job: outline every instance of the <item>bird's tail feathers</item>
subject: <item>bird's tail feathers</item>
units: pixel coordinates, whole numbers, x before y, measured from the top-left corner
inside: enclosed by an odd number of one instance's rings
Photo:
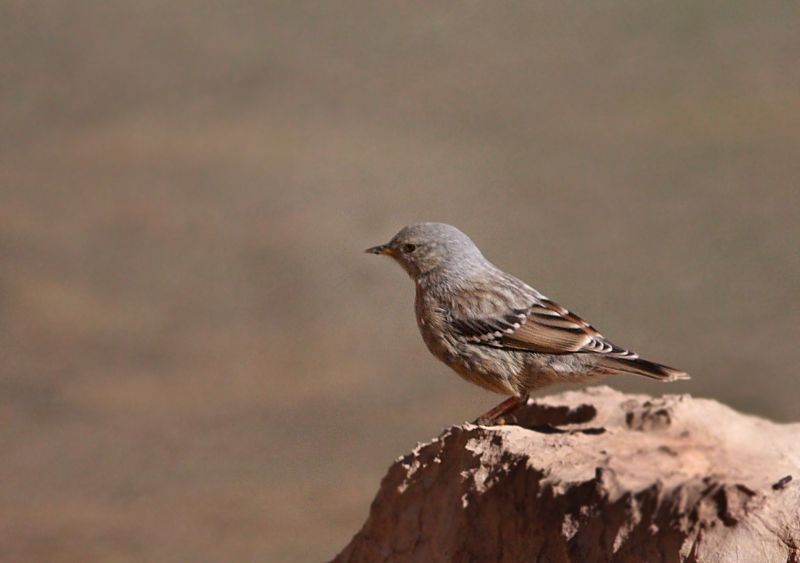
[[[640,358],[631,359],[611,358],[604,358],[603,365],[618,373],[630,374],[634,374],[643,376],[660,381],[667,382],[690,379],[690,377],[686,372],[664,365]]]

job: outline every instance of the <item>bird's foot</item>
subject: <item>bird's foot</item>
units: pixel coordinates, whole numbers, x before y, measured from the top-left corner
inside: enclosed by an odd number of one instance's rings
[[[485,426],[513,424],[517,422],[517,418],[511,413],[527,402],[527,396],[523,397],[512,396],[480,416],[474,421],[474,425]]]

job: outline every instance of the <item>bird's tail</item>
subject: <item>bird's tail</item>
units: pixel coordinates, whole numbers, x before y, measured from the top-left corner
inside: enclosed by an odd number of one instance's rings
[[[634,374],[665,382],[690,379],[690,377],[687,373],[677,369],[640,358],[631,359],[617,358],[608,358],[603,358],[602,365],[616,373],[625,374]]]

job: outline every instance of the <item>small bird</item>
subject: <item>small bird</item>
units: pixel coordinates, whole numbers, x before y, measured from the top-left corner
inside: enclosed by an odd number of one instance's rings
[[[387,243],[367,249],[367,253],[390,256],[404,268],[416,284],[415,308],[417,323],[423,339],[431,353],[468,381],[487,389],[510,397],[478,418],[477,424],[492,424],[526,402],[531,392],[556,383],[585,383],[609,375],[631,374],[644,376],[661,381],[672,381],[690,378],[685,372],[641,358],[635,353],[610,342],[592,325],[517,278],[501,270],[487,260],[469,237],[453,226],[441,223],[420,223],[404,227]]]

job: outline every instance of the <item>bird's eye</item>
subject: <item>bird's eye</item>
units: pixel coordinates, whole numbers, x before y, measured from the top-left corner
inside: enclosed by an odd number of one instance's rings
[[[402,248],[404,253],[411,253],[415,251],[416,249],[416,245],[412,244],[404,244]]]

